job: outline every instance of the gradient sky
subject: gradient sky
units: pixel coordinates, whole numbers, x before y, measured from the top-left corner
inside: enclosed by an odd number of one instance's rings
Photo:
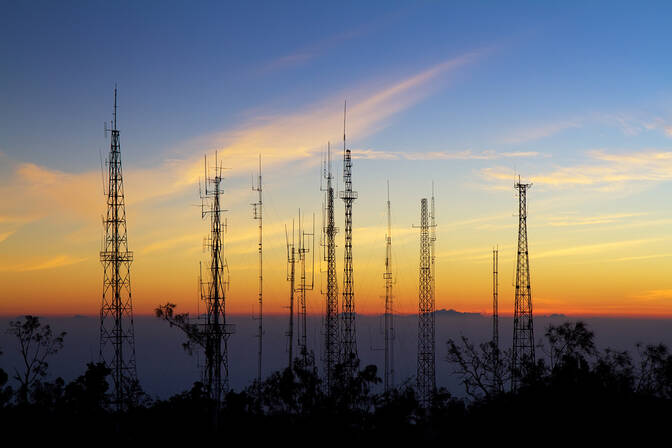
[[[157,304],[172,300],[182,310],[195,311],[198,266],[208,225],[200,216],[198,186],[204,155],[218,151],[228,170],[224,204],[229,211],[226,253],[232,278],[227,310],[251,315],[256,301],[256,230],[249,204],[256,200],[249,181],[260,152],[264,162],[265,228],[265,300],[267,312],[285,314],[289,287],[285,277],[284,227],[301,211],[321,222],[320,159],[329,139],[336,148],[334,169],[341,184],[342,101],[348,100],[348,144],[354,152],[353,185],[360,195],[354,206],[354,251],[356,306],[359,313],[382,313],[386,179],[390,181],[397,311],[411,313],[417,308],[418,223],[420,198],[429,196],[435,181],[437,212],[437,307],[488,313],[491,307],[491,247],[500,245],[500,311],[512,313],[517,220],[513,173],[534,184],[528,195],[530,261],[535,312],[602,315],[672,315],[672,174],[672,39],[670,2],[389,2],[66,2],[2,1],[0,11],[0,314],[96,314],[100,306],[102,271],[98,256],[105,208],[99,156],[109,150],[102,123],[111,118],[113,87],[119,85],[119,122],[125,178],[130,249],[134,251],[132,286],[136,313],[150,313]],[[309,312],[322,312],[319,265],[315,291],[309,297]],[[343,202],[337,201],[337,224],[343,228]],[[342,278],[342,251],[338,249],[339,282]]]

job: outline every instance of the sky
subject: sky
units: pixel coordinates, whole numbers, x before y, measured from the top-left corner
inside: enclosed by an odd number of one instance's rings
[[[672,195],[672,116],[670,3],[663,2],[205,2],[77,2],[1,1],[0,10],[0,315],[97,315],[101,304],[103,270],[99,259],[105,209],[101,163],[110,147],[102,129],[111,118],[114,86],[118,86],[118,119],[127,206],[129,247],[134,253],[131,277],[135,313],[150,314],[159,303],[175,302],[181,311],[197,311],[197,278],[209,222],[201,219],[198,183],[203,171],[203,155],[218,156],[227,168],[223,199],[227,223],[225,254],[230,272],[227,311],[252,315],[257,300],[256,226],[250,204],[257,199],[250,185],[261,153],[264,183],[264,300],[266,313],[284,314],[289,301],[284,228],[302,214],[309,229],[314,212],[318,244],[321,225],[320,163],[329,141],[334,149],[333,169],[340,187],[342,170],[343,103],[347,100],[347,146],[353,150],[353,188],[359,192],[353,211],[353,244],[356,311],[369,315],[383,312],[386,181],[390,182],[396,312],[417,311],[420,200],[436,192],[436,307],[469,312],[491,312],[491,249],[500,249],[500,313],[512,314],[518,220],[514,176],[533,184],[528,193],[528,228],[533,308],[540,314],[639,316],[672,316],[672,216],[666,198]],[[323,312],[321,251],[316,243],[315,287],[308,297],[309,313]],[[337,200],[338,272],[342,282],[344,204]]]

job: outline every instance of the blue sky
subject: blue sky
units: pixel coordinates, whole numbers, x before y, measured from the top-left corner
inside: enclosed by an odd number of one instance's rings
[[[100,267],[96,258],[100,235],[100,154],[107,150],[102,123],[111,118],[112,89],[119,85],[119,121],[128,197],[129,237],[134,249],[151,255],[137,258],[138,289],[147,296],[143,309],[150,309],[168,264],[176,270],[164,288],[186,295],[192,288],[198,243],[204,228],[193,208],[203,154],[218,150],[232,170],[229,183],[232,259],[242,279],[254,276],[254,237],[249,220],[249,179],[259,152],[264,156],[270,232],[289,222],[299,208],[319,215],[318,164],[328,139],[340,148],[342,103],[349,100],[348,139],[355,155],[354,186],[361,194],[355,208],[355,240],[362,271],[378,276],[383,251],[374,236],[384,231],[385,180],[391,178],[398,250],[412,273],[417,242],[409,226],[417,223],[418,203],[436,182],[442,274],[447,281],[438,287],[447,303],[438,306],[480,311],[487,307],[487,250],[498,243],[506,255],[516,241],[515,196],[511,187],[514,171],[535,183],[529,199],[533,272],[539,279],[539,304],[551,311],[672,313],[672,287],[664,279],[672,257],[672,242],[666,230],[672,220],[664,199],[672,193],[672,63],[671,5],[666,2],[154,2],[11,2],[0,4],[0,251],[0,282],[10,285],[4,294],[19,297],[1,312],[34,305],[47,290],[38,286],[57,278],[88,279],[78,296],[98,296]],[[281,261],[284,237],[278,229],[276,245],[268,248]],[[413,273],[406,280],[407,308],[413,309]],[[581,287],[558,290],[573,275]],[[239,298],[253,293],[240,283]],[[620,309],[605,302],[616,294]],[[361,294],[378,297],[373,286]],[[615,283],[612,272],[623,273]]]

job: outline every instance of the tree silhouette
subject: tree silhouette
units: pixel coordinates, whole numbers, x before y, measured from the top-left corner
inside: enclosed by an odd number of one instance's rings
[[[461,336],[461,344],[451,339],[447,340],[448,350],[447,360],[454,366],[453,373],[460,377],[465,388],[465,392],[473,399],[485,398],[489,399],[503,391],[503,386],[510,377],[510,351],[502,353],[493,342],[484,342],[477,346],[470,342],[467,337]]]
[[[47,374],[48,366],[46,359],[50,356],[55,354],[63,347],[63,343],[66,332],[55,334],[49,325],[42,325],[37,316],[26,315],[22,321],[10,321],[8,332],[18,338],[19,348],[23,363],[22,370],[15,369],[15,378],[20,382],[17,399],[21,402],[26,403],[31,389]]]

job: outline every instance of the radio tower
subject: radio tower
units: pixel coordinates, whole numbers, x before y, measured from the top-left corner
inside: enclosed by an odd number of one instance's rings
[[[493,249],[493,334],[492,339],[494,347],[498,352],[499,348],[499,337],[498,314],[498,290],[499,286],[498,279],[498,249]]]
[[[104,272],[101,313],[100,318],[100,343],[99,354],[102,361],[110,368],[113,381],[113,404],[117,412],[127,409],[132,403],[137,384],[132,300],[131,296],[130,267],[134,254],[128,250],[127,230],[119,135],[117,127],[117,90],[115,86],[114,95],[114,108],[111,135],[110,151],[107,162],[108,169],[107,206],[107,213],[103,221],[105,232],[104,249],[99,253]]]
[[[335,226],[334,211],[334,189],[332,183],[331,160],[330,145],[328,145],[327,157],[323,169],[323,176],[327,185],[322,189],[325,193],[325,210],[323,234],[324,259],[327,263],[327,279],[325,315],[325,350],[324,354],[327,394],[331,391],[334,380],[335,367],[338,362],[339,346],[338,307],[338,290],[336,269],[335,236],[338,230]]]
[[[535,353],[533,327],[532,301],[530,287],[530,279],[526,220],[527,216],[526,203],[526,193],[531,184],[520,183],[520,177],[514,187],[518,190],[519,202],[519,222],[518,245],[515,290],[514,324],[513,343],[512,370],[512,390],[516,390],[524,374],[525,366],[535,362]]]
[[[306,292],[314,289],[314,234],[315,220],[313,214],[313,228],[312,233],[307,233],[303,228],[301,215],[299,213],[299,241],[297,253],[300,266],[300,278],[298,290],[298,302],[299,307],[298,312],[298,348],[303,360],[304,367],[306,367],[308,362],[307,331],[307,313]],[[312,241],[312,267],[310,271],[311,278],[309,284],[307,281],[306,258],[307,253],[311,252],[310,245]]]
[[[347,377],[351,377],[355,372],[357,364],[357,353],[355,319],[354,284],[352,250],[352,205],[357,196],[357,192],[352,190],[352,166],[351,151],[346,148],[345,119],[346,107],[344,104],[344,132],[343,139],[344,161],[343,173],[345,188],[340,194],[340,198],[344,201],[345,209],[345,234],[343,294],[342,313],[341,358]]]
[[[286,334],[288,338],[288,368],[292,371],[293,355],[293,343],[294,311],[295,276],[296,254],[294,235],[294,220],[292,223],[292,239],[290,243],[287,232],[287,228],[285,225],[287,254],[287,280],[290,284],[289,324],[288,331]]]
[[[384,332],[385,336],[385,346],[384,350],[385,356],[384,387],[385,393],[394,387],[394,341],[395,337],[394,326],[393,290],[391,240],[391,207],[389,193],[389,180],[387,186],[387,224],[386,247],[385,272],[383,275],[385,282],[385,309],[384,322],[385,328]]]
[[[222,222],[221,198],[223,194],[221,184],[224,178],[223,174],[224,168],[220,165],[216,154],[213,174],[209,175],[208,170],[207,157],[204,162],[205,170],[204,183],[201,189],[202,209],[202,218],[210,217],[210,234],[206,239],[204,245],[209,250],[210,260],[205,282],[201,273],[200,286],[201,300],[205,301],[206,311],[205,320],[201,329],[204,341],[205,355],[204,382],[215,407],[214,416],[214,424],[218,425],[218,418],[223,394],[229,387],[228,340],[233,331],[233,326],[226,323],[226,289],[229,281],[224,279],[225,269],[228,274],[228,266],[223,255],[223,231],[226,227]]]
[[[435,307],[432,284],[432,253],[427,198],[422,198],[421,203],[420,249],[419,286],[418,340],[417,369],[417,386],[420,405],[425,408],[430,408],[432,401],[432,397],[435,390]]]
[[[492,340],[493,358],[492,360],[494,364],[492,389],[494,394],[501,392],[503,387],[501,376],[501,368],[499,342],[498,301],[499,292],[498,269],[498,247],[493,250],[493,331]]]
[[[258,192],[258,201],[252,204],[253,210],[253,219],[257,219],[259,223],[258,227],[259,231],[258,248],[259,272],[259,281],[258,304],[259,308],[258,315],[258,330],[257,334],[258,342],[257,391],[260,399],[261,397],[262,354],[263,343],[262,345],[263,331],[263,245],[263,204],[262,197],[263,189],[262,184],[261,153],[259,156],[259,169],[257,181],[257,185],[252,184],[252,190]]]

